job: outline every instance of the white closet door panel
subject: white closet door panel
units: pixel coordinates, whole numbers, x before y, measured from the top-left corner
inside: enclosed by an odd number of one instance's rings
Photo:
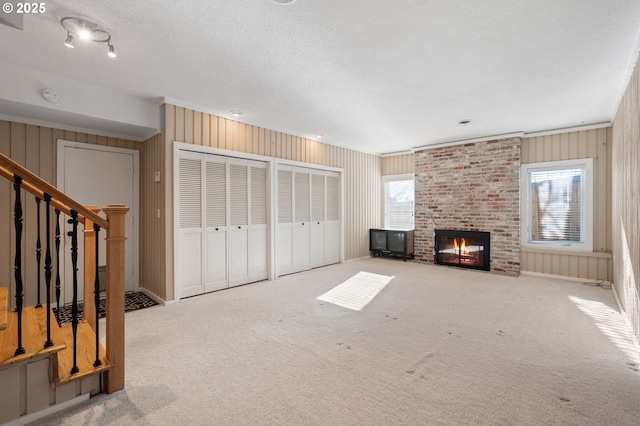
[[[325,237],[324,222],[318,222],[311,222],[310,231],[310,260],[312,268],[323,266],[325,265]]]
[[[249,275],[251,281],[263,280],[267,278],[267,270],[268,266],[267,257],[268,239],[267,226],[265,225],[255,225],[250,231],[250,271]]]
[[[249,233],[247,227],[233,226],[229,233],[230,238],[229,255],[229,287],[240,285],[249,282],[249,271],[248,252],[249,246],[248,237]]]
[[[206,267],[205,284],[204,292],[208,292],[227,288],[227,262],[226,249],[227,245],[226,230],[219,229],[208,229],[207,234],[206,260],[205,263]]]
[[[324,240],[325,260],[326,265],[332,264],[340,262],[340,242],[339,238],[340,230],[338,221],[332,221],[330,222],[326,222],[324,228],[325,236]]]
[[[177,263],[180,293],[179,297],[187,297],[203,293],[202,274],[202,234],[200,230],[195,231],[180,231],[178,244]]]
[[[293,248],[292,244],[293,238],[293,224],[278,224],[277,240],[276,243],[277,271],[278,275],[285,275],[293,272]]]
[[[308,222],[294,223],[293,230],[293,242],[292,246],[293,252],[293,266],[294,272],[297,272],[307,270],[311,268],[310,257],[310,227]]]

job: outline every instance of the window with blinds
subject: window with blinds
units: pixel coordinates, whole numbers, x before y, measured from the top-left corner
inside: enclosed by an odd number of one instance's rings
[[[559,246],[580,247],[591,247],[592,222],[591,218],[592,202],[591,163],[590,159],[530,164],[523,165],[522,184],[523,208],[523,217],[526,239],[525,244],[554,244]]]
[[[384,216],[385,222],[384,227],[391,229],[414,229],[414,198],[415,194],[414,187],[414,179],[412,175],[402,175],[398,176],[385,176],[383,179],[384,187]]]

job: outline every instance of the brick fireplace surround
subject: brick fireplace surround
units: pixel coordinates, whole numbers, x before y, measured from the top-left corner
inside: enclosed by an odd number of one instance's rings
[[[468,230],[487,231],[491,233],[491,254],[490,271],[515,276],[520,274],[520,162],[521,142],[520,137],[423,150],[415,153],[415,256],[420,262],[433,263],[434,229]]]

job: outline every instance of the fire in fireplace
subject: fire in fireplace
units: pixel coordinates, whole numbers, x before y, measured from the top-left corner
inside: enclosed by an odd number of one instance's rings
[[[484,270],[490,271],[490,232],[447,230],[435,230],[435,263],[445,265]]]

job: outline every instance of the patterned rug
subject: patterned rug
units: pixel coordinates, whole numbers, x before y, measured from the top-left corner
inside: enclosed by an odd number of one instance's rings
[[[146,308],[152,306],[157,305],[157,302],[152,299],[142,292],[129,292],[125,294],[125,312]],[[72,308],[70,304],[61,308],[60,313],[60,323],[72,322]],[[100,318],[104,318],[106,313],[106,301],[104,298],[99,300],[99,314]],[[83,302],[78,302],[78,315],[80,319],[83,314]],[[53,312],[57,314],[57,309],[53,308]]]

